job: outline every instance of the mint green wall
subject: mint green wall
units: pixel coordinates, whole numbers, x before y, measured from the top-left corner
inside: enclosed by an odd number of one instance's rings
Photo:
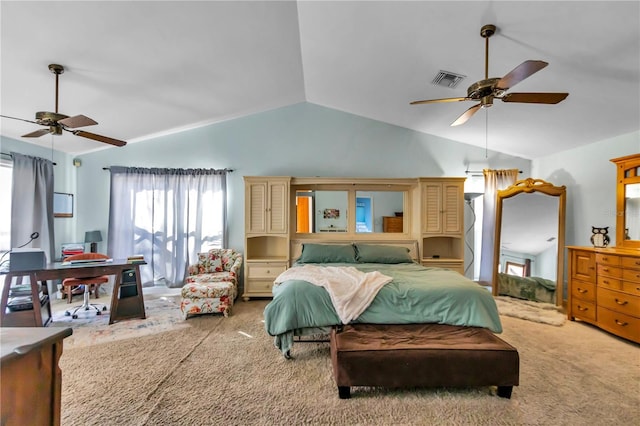
[[[543,179],[559,186],[564,184],[567,188],[566,245],[590,246],[591,226],[604,227],[609,226],[610,246],[615,246],[616,222],[615,210],[616,200],[616,167],[609,159],[640,153],[640,132],[635,132],[610,139],[532,160],[532,177]]]
[[[417,132],[308,103],[300,103],[294,105],[146,141],[128,144],[125,148],[109,149],[81,156],[82,166],[77,171],[78,231],[100,229],[105,236],[108,225],[109,173],[101,168],[114,165],[148,167],[195,168],[230,168],[236,170],[228,176],[229,202],[229,247],[243,251],[244,227],[244,175],[399,177],[437,176],[463,176],[468,163],[483,163],[492,168],[520,168],[528,176],[531,161],[492,152],[485,158],[485,148],[475,147]]]

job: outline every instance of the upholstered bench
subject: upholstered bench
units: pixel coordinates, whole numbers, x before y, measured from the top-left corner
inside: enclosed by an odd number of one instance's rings
[[[519,385],[519,356],[516,349],[496,336],[489,330],[481,328],[431,324],[385,325],[355,324],[333,328],[330,334],[330,349],[334,376],[341,399],[350,398],[350,386],[376,386],[392,388],[405,387],[458,387],[497,386],[497,395],[510,399],[513,386]]]

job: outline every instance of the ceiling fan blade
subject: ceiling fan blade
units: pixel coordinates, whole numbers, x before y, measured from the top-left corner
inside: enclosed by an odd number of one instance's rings
[[[39,124],[36,121],[28,120],[20,118],[13,117],[2,115],[0,115],[0,117],[10,119],[22,121],[35,124]]]
[[[549,93],[536,92],[532,93],[510,93],[505,95],[501,98],[503,102],[533,103],[544,104],[556,104],[564,100],[569,94],[567,93]]]
[[[414,105],[432,103],[436,103],[455,102],[468,100],[472,100],[471,99],[464,97],[458,97],[454,98],[444,98],[440,99],[424,100],[410,102],[410,105]]]
[[[536,60],[527,60],[518,66],[499,80],[496,86],[496,89],[503,90],[507,90],[523,80],[547,66],[547,62]]]
[[[71,131],[73,134],[79,136],[94,140],[105,143],[120,147],[125,146],[127,142],[108,137],[88,132],[80,130]]]
[[[36,131],[20,136],[23,137],[28,138],[33,137],[33,138],[42,136],[50,133],[50,129],[41,129]]]
[[[70,128],[75,128],[94,125],[98,124],[97,122],[90,118],[83,115],[76,115],[76,116],[65,118],[57,121],[59,123]]]
[[[450,125],[451,126],[457,126],[463,124],[475,114],[482,106],[482,104],[481,103],[471,107],[467,110]]]

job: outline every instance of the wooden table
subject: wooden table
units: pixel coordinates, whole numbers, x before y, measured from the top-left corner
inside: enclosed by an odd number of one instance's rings
[[[33,303],[33,309],[21,311],[10,311],[7,307],[12,283],[14,278],[28,276],[31,284],[31,294],[32,300],[40,300],[38,281],[55,280],[63,280],[67,278],[80,278],[89,276],[114,275],[109,325],[122,319],[135,318],[146,319],[139,266],[147,263],[141,262],[133,264],[124,259],[116,259],[106,262],[102,261],[78,264],[68,264],[61,262],[50,263],[46,268],[32,270],[8,272],[5,276],[5,280],[0,299],[0,325],[4,327],[39,327],[46,326],[51,320],[51,311],[49,298],[46,294],[47,290],[46,282],[41,286],[46,297],[43,303]],[[122,286],[124,276],[131,275],[131,270],[136,275]],[[121,291],[121,286],[130,290],[124,296]]]
[[[9,426],[38,425],[60,425],[62,376],[58,362],[63,350],[63,339],[72,334],[72,328],[38,328],[21,327],[17,328],[0,328],[1,347],[0,374],[2,378],[0,386],[1,401],[0,424]]]

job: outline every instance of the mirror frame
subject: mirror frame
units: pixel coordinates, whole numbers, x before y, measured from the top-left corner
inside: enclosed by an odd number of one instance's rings
[[[556,306],[563,306],[563,291],[564,283],[563,279],[564,271],[565,228],[566,208],[566,186],[556,186],[541,179],[528,178],[516,181],[513,185],[497,192],[496,205],[495,228],[493,278],[492,292],[494,296],[498,296],[498,267],[500,256],[500,246],[502,215],[503,201],[504,200],[523,193],[534,193],[538,192],[547,195],[555,197],[559,197],[558,222],[558,242],[556,284]]]
[[[616,164],[617,171],[616,190],[616,247],[635,248],[640,248],[640,240],[626,240],[624,234],[626,219],[626,184],[640,183],[640,176],[637,175],[637,171],[640,166],[640,153],[628,156],[612,159],[610,161]]]

